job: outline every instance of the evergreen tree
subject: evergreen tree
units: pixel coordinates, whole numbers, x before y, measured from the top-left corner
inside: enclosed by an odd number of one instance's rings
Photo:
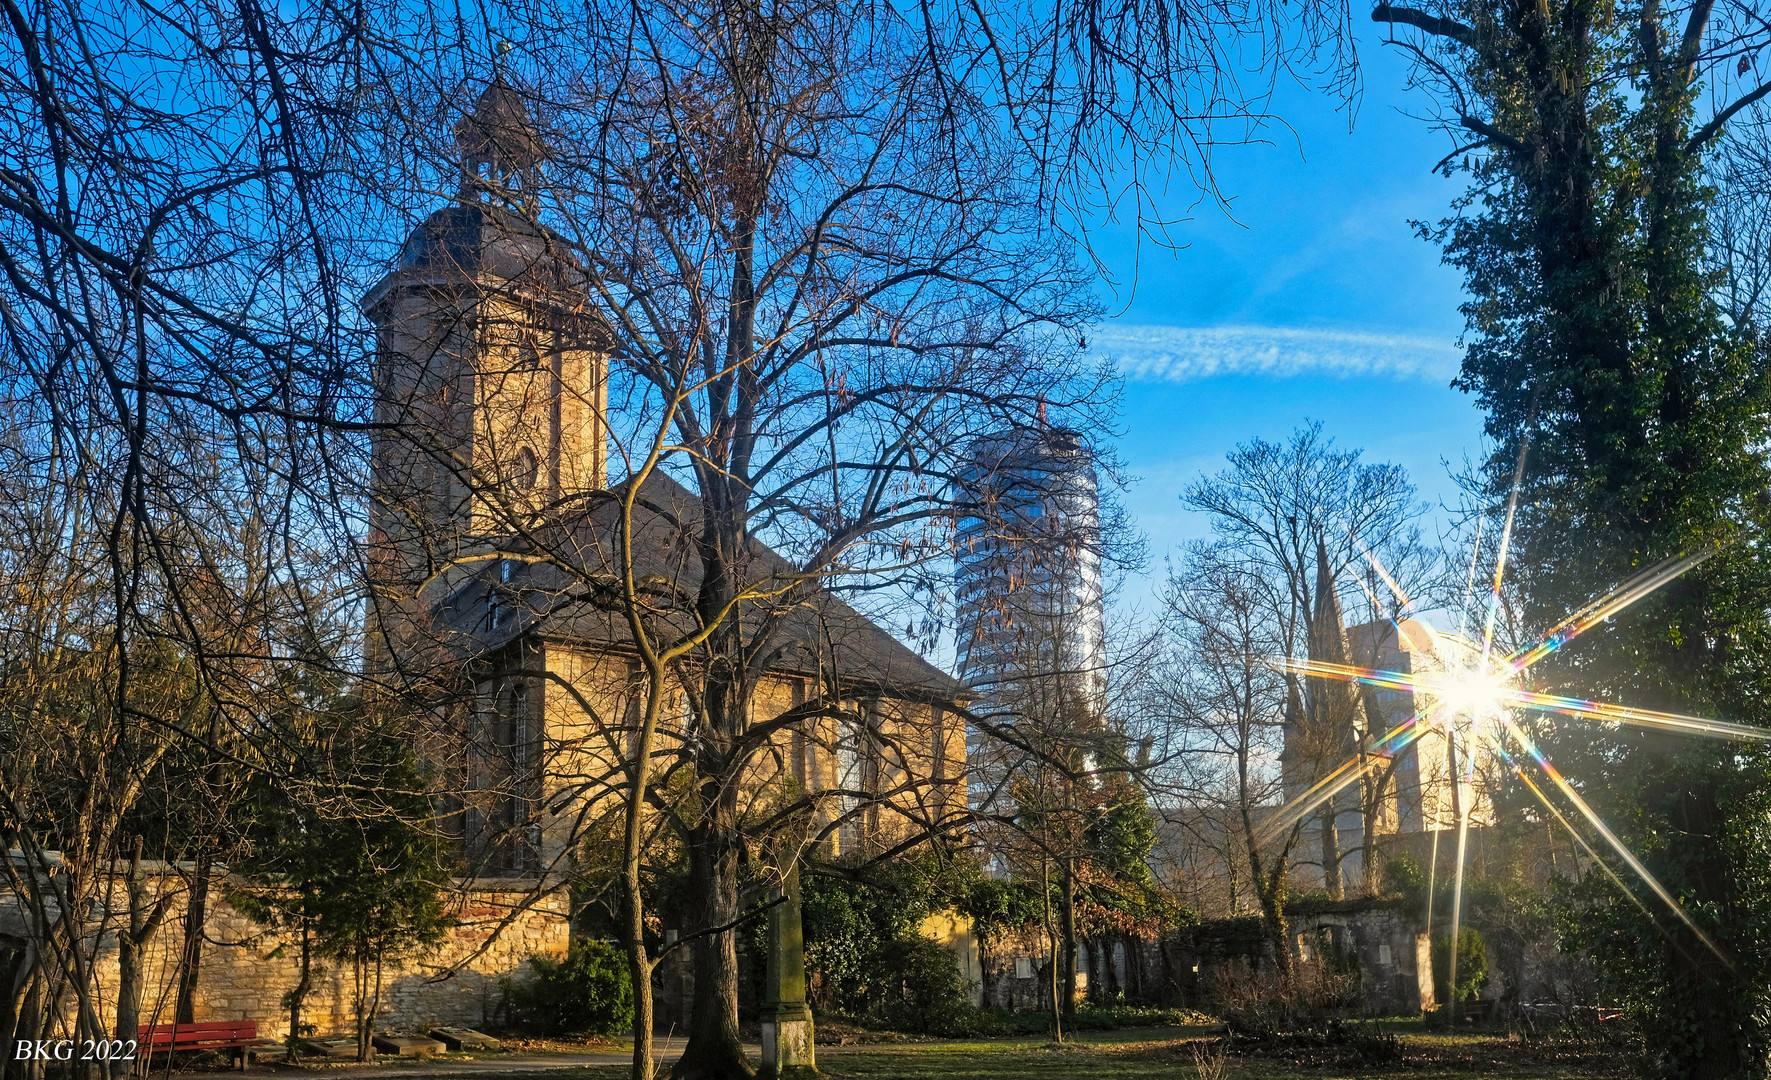
[[[1373,18],[1423,30],[1422,64],[1445,89],[1455,127],[1478,140],[1460,151],[1473,183],[1457,217],[1430,233],[1467,277],[1467,354],[1457,385],[1478,397],[1497,447],[1487,469],[1487,495],[1497,507],[1509,494],[1522,446],[1513,578],[1529,628],[1543,629],[1643,569],[1680,553],[1713,553],[1696,571],[1537,666],[1536,677],[1572,695],[1765,724],[1771,667],[1765,612],[1771,604],[1771,566],[1763,556],[1767,482],[1765,349],[1750,329],[1726,320],[1706,271],[1710,193],[1703,185],[1703,156],[1734,106],[1699,126],[1693,113],[1711,4],[1679,10],[1598,0],[1511,1],[1422,11],[1379,4]],[[1587,895],[1564,912],[1565,945],[1590,951],[1610,988],[1644,1024],[1658,1076],[1765,1076],[1771,1032],[1771,834],[1762,823],[1771,767],[1752,750],[1636,732],[1595,733],[1564,724],[1549,742],[1555,756],[1717,946],[1715,951],[1662,910],[1655,921],[1621,898]]]
[[[322,960],[346,962],[353,975],[359,1060],[367,1060],[387,968],[440,943],[452,922],[443,900],[448,868],[441,840],[435,833],[423,779],[410,746],[366,716],[360,701],[352,699],[317,714],[305,727],[311,738],[305,774],[292,778],[256,777],[248,800],[250,855],[239,867],[249,884],[235,891],[230,901],[250,917],[283,932],[301,962],[297,982],[286,996],[291,1057],[304,1030],[303,1007]]]

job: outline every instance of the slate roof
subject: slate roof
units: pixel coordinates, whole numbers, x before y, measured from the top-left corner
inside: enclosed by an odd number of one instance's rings
[[[533,531],[533,548],[512,543],[502,550],[513,555],[508,582],[494,559],[481,574],[432,609],[439,625],[461,638],[457,645],[484,654],[527,636],[625,651],[633,648],[625,617],[589,582],[617,580],[613,544],[616,504],[600,492],[593,504]],[[802,586],[766,643],[756,640],[763,620],[779,611],[771,601],[754,601],[738,611],[746,643],[774,654],[765,667],[776,673],[833,678],[851,692],[941,703],[958,703],[972,697],[967,688],[842,600],[821,588],[806,595]],[[634,515],[635,572],[660,599],[652,621],[658,632],[686,633],[694,627],[693,603],[701,582],[701,564],[693,546],[701,518],[700,498],[671,478],[655,473],[646,483]],[[743,582],[758,582],[779,574],[784,584],[800,577],[788,560],[754,539],[740,570]],[[495,599],[502,612],[496,626],[490,624]]]

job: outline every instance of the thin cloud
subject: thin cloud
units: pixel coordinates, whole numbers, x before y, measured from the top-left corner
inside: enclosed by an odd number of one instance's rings
[[[1202,328],[1112,324],[1097,327],[1092,346],[1117,361],[1126,378],[1147,382],[1181,382],[1227,375],[1256,375],[1277,378],[1302,376],[1377,377],[1405,380],[1449,381],[1458,371],[1462,352],[1449,342],[1433,339],[1324,330],[1246,326]]]

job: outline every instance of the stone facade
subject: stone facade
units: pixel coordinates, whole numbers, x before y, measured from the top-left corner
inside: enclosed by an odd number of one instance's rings
[[[1288,912],[1293,955],[1305,960],[1322,959],[1328,952],[1358,969],[1363,1011],[1369,1015],[1407,1015],[1434,1006],[1429,940],[1413,916],[1398,901],[1377,899],[1302,906]],[[1209,1005],[1211,978],[1215,970],[1245,961],[1258,967],[1270,962],[1270,953],[1257,916],[1210,921],[1169,936],[1162,944],[1167,966],[1173,973],[1174,1000],[1191,1005]]]

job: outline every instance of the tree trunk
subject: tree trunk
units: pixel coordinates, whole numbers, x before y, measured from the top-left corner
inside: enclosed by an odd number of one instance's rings
[[[353,974],[355,994],[355,1022],[357,1042],[357,1061],[367,1062],[371,1059],[372,1045],[369,1036],[369,1020],[367,1012],[368,982],[368,966],[367,959],[359,954],[353,961]]]
[[[1317,818],[1320,831],[1320,856],[1325,890],[1332,899],[1339,900],[1345,897],[1341,866],[1341,859],[1336,821],[1338,815],[1334,800],[1330,799],[1318,813]]]
[[[301,1035],[301,1019],[305,999],[311,987],[312,975],[312,937],[308,926],[304,918],[300,933],[300,961],[298,982],[285,996],[285,1003],[288,1007],[290,1020],[286,1057],[289,1062],[295,1062],[299,1056],[298,1048]]]
[[[194,1023],[194,999],[199,981],[202,951],[206,928],[206,904],[213,870],[213,854],[206,843],[199,849],[190,896],[187,901],[175,1013],[177,1024]]]
[[[624,812],[623,891],[630,977],[635,994],[634,1045],[630,1075],[633,1080],[652,1080],[655,1072],[653,1042],[655,1007],[651,977],[655,964],[648,952],[645,939],[645,903],[642,878],[643,809],[646,790],[650,782],[650,757],[663,702],[665,670],[653,653],[646,652],[647,690],[644,716],[636,739]],[[624,511],[624,529],[631,524],[631,516]],[[636,620],[633,632],[644,640]],[[622,543],[624,552],[629,538],[624,533]],[[630,614],[638,608],[630,604]]]
[[[32,1042],[43,1033],[43,977],[38,964],[36,949],[28,941],[26,950],[21,957],[12,982],[11,1022],[5,1031],[6,1039],[0,1046],[11,1047],[21,1041]],[[44,1063],[32,1059],[21,1062],[13,1061],[3,1075],[28,1080],[38,1080],[45,1068]],[[0,1061],[7,1061],[13,1056],[0,1054]]]
[[[144,950],[157,931],[165,910],[164,901],[156,903],[150,910],[142,864],[143,838],[137,835],[135,841],[125,883],[128,902],[128,927],[118,931],[119,965],[115,1036],[120,1039],[134,1039],[140,1026],[140,1007],[143,990],[145,967]],[[111,1061],[110,1072],[115,1078],[127,1075],[133,1067],[132,1061],[119,1059]],[[96,1037],[103,1038],[108,1033],[98,1032]]]
[[[1282,978],[1289,976],[1292,968],[1287,919],[1284,910],[1284,885],[1282,881],[1275,884],[1266,882],[1256,882],[1262,909],[1263,925],[1275,966]]]
[[[1361,895],[1369,897],[1378,895],[1381,887],[1380,878],[1381,870],[1378,843],[1388,785],[1388,773],[1380,768],[1377,777],[1368,779],[1365,785],[1366,795],[1362,807]]]
[[[1063,1038],[1062,1012],[1059,1000],[1060,990],[1060,979],[1058,968],[1060,962],[1058,938],[1051,909],[1049,864],[1043,856],[1041,860],[1042,878],[1042,903],[1043,925],[1048,941],[1048,955],[1049,959],[1047,984],[1050,994],[1050,1001],[1053,1041],[1061,1045]]]
[[[691,945],[695,977],[688,1041],[671,1074],[677,1080],[733,1080],[755,1075],[744,1053],[738,1030],[738,977],[735,930],[727,929],[697,938]],[[697,932],[716,927],[729,927],[738,917],[737,876],[740,846],[735,827],[734,794],[723,794],[710,782],[709,800],[701,822],[689,832],[690,888]]]
[[[1077,953],[1074,858],[1066,858],[1062,864],[1061,888],[1063,901],[1060,912],[1060,925],[1062,937],[1062,959],[1063,967],[1061,985],[1063,997],[1060,1010],[1064,1019],[1073,1022],[1075,1014]]]
[[[383,950],[377,949],[374,961],[374,970],[373,989],[365,1020],[365,1029],[364,1036],[365,1044],[372,1046],[373,1040],[373,1033],[378,1015],[383,986],[384,958]]]
[[[635,1046],[630,1075],[637,1080],[645,1080],[653,1075],[654,1068],[652,1034],[655,1023],[655,1005],[651,975],[653,967],[645,949],[643,915],[643,909],[630,917],[629,934],[629,966],[634,992],[634,1029]]]

